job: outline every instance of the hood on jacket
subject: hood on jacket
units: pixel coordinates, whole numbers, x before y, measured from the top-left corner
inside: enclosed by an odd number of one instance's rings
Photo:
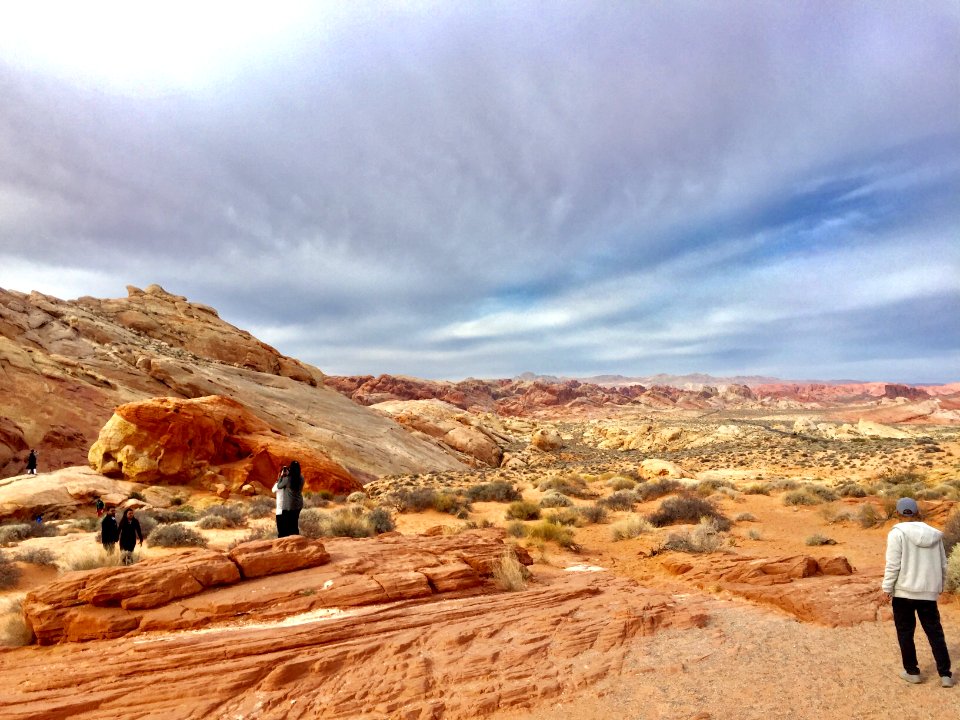
[[[910,542],[920,547],[930,547],[936,545],[941,539],[944,533],[922,522],[913,521],[911,522],[903,522],[895,526]]]

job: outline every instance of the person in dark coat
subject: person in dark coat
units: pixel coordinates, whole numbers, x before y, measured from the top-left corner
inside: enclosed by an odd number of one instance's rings
[[[114,553],[119,537],[119,527],[115,515],[115,508],[108,508],[101,524],[101,542],[105,551],[110,554]]]
[[[139,521],[134,516],[134,512],[133,508],[127,508],[123,516],[118,525],[118,536],[121,552],[122,564],[128,565],[133,563],[133,553],[136,547],[137,540],[142,547],[143,537]]]
[[[27,474],[37,475],[38,457],[36,451],[33,449],[31,449],[27,459],[26,466],[26,470]]]
[[[299,462],[295,460],[290,463],[288,475],[289,483],[288,491],[290,508],[286,528],[288,535],[299,535],[299,516],[303,506],[303,494],[304,480]]]

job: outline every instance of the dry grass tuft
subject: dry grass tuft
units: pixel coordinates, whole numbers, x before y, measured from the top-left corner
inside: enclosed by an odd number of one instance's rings
[[[34,640],[34,634],[26,622],[22,608],[22,600],[14,599],[0,609],[0,645],[11,647],[21,647],[32,644]]]
[[[649,521],[638,515],[634,514],[626,518],[615,523],[611,527],[611,539],[615,542],[628,539],[632,539],[644,534],[652,531],[654,527]]]
[[[117,566],[120,564],[120,556],[118,551],[107,553],[100,544],[83,548],[75,547],[69,551],[58,561],[57,565],[62,572],[67,572]],[[134,553],[134,559],[138,559],[138,553]]]
[[[508,551],[496,562],[493,568],[493,577],[499,587],[503,590],[512,592],[525,589],[528,572],[524,566],[517,559],[515,555],[512,551]]]

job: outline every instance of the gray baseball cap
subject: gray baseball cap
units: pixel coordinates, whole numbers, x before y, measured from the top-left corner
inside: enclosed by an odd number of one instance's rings
[[[916,501],[911,498],[905,497],[897,500],[896,509],[898,514],[904,516],[914,516],[919,514],[919,510]]]

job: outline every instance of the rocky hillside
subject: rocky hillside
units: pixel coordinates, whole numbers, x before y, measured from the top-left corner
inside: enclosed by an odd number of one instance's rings
[[[436,444],[411,434],[388,418],[363,408],[326,388],[321,370],[288,357],[220,318],[216,311],[153,285],[143,290],[129,286],[127,298],[103,300],[87,297],[68,302],[38,293],[25,294],[0,289],[0,470],[0,478],[23,472],[25,457],[31,447],[39,450],[41,471],[87,463],[88,451],[118,406],[155,397],[191,398],[222,396],[238,400],[275,431],[331,458],[360,481],[382,474],[463,468],[462,463]]]

